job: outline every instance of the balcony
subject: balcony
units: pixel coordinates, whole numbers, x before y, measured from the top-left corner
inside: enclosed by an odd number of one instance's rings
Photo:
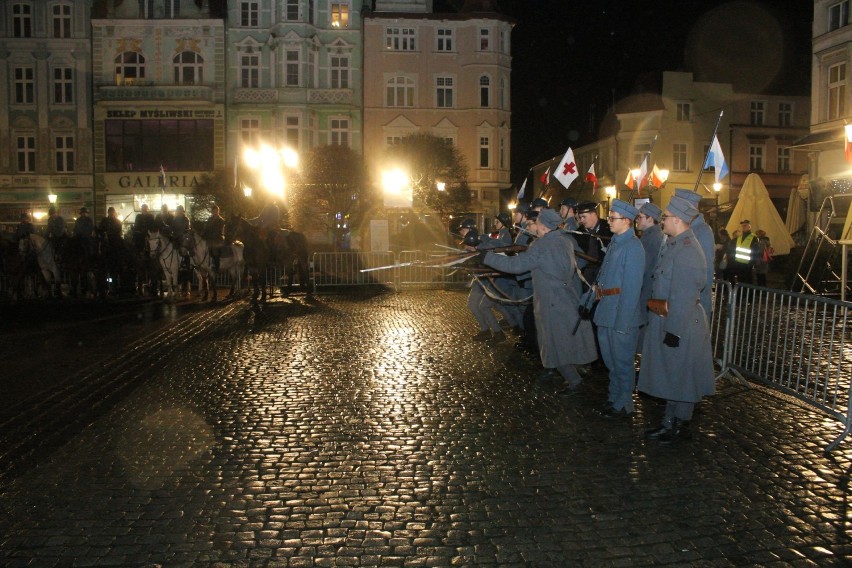
[[[278,102],[278,90],[269,88],[238,88],[235,90],[233,102],[238,103],[274,103]]]
[[[353,102],[353,93],[352,89],[308,89],[308,104],[330,104],[335,105],[344,104],[351,105]]]
[[[139,100],[177,100],[214,102],[214,90],[211,86],[191,85],[187,86],[177,85],[167,85],[145,84],[138,82],[134,84],[116,85],[111,84],[95,86],[95,99],[102,101]]]

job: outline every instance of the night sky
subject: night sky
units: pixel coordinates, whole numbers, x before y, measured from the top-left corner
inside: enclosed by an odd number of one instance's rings
[[[517,186],[532,165],[595,139],[602,121],[615,102],[634,91],[654,73],[665,70],[692,71],[698,80],[731,82],[742,92],[807,95],[810,91],[811,29],[813,3],[809,0],[790,0],[783,2],[700,0],[496,0],[501,12],[517,20],[512,37],[513,72],[512,81],[512,180]],[[459,0],[435,0],[435,12],[463,3]]]

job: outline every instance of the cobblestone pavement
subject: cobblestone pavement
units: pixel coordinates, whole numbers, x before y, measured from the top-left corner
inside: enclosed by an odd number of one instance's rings
[[[164,336],[160,330],[130,345],[116,364],[90,367],[87,377],[61,390],[61,404],[48,397],[4,410],[2,421],[0,520],[0,565],[5,566],[741,566],[849,566],[852,558],[848,489],[852,447],[848,440],[830,457],[822,450],[841,430],[837,422],[769,392],[721,383],[719,394],[703,403],[693,441],[668,449],[643,438],[643,429],[657,424],[662,408],[642,398],[633,422],[606,422],[594,413],[605,399],[606,381],[601,372],[589,377],[581,394],[564,400],[533,381],[538,366],[515,353],[509,342],[494,346],[468,341],[476,326],[465,308],[465,296],[457,292],[410,292],[377,296],[276,300],[256,319],[242,302],[180,317]]]

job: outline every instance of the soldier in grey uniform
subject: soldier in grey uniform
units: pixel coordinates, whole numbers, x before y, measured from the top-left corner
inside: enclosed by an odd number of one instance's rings
[[[485,255],[483,263],[503,272],[518,274],[530,271],[535,291],[533,302],[540,358],[545,370],[541,377],[549,380],[561,375],[570,390],[575,391],[583,381],[575,366],[589,363],[597,358],[597,354],[590,321],[581,321],[574,331],[579,318],[578,307],[581,290],[571,237],[558,230],[562,219],[556,211],[544,209],[539,213],[534,226],[538,237],[526,251],[514,256],[501,255],[490,252]]]
[[[699,212],[697,216],[690,226],[701,247],[707,262],[705,286],[701,294],[701,303],[709,319],[712,312],[712,297],[713,283],[715,272],[713,264],[713,260],[715,255],[715,236],[713,230],[706,222],[703,215]],[[675,195],[689,201],[697,210],[702,197],[695,192],[685,189],[676,189]]]
[[[509,214],[504,212],[496,215],[494,229],[490,234],[481,236],[481,243],[476,248],[481,251],[499,247],[510,246],[514,243],[509,228],[512,222]],[[504,326],[519,333],[522,329],[522,312],[517,309],[517,305],[494,300],[494,307],[503,317]],[[503,297],[513,300],[524,297],[519,290],[517,281],[514,276],[494,277],[493,284],[497,288],[493,290],[494,296],[499,298]]]
[[[654,271],[652,297],[648,304],[651,313],[643,341],[643,356],[638,385],[639,390],[653,396],[666,400],[665,414],[660,427],[646,431],[646,437],[670,444],[690,437],[689,425],[695,405],[705,396],[715,393],[715,383],[710,335],[706,313],[700,302],[700,296],[706,282],[706,260],[702,250],[689,225],[699,213],[689,201],[675,196],[670,201],[662,218],[663,230],[668,236]]]
[[[576,215],[576,209],[578,202],[574,199],[569,197],[563,200],[560,204],[560,214],[563,219],[563,230],[570,232],[577,231],[579,228],[579,224]]]
[[[633,393],[635,382],[634,357],[636,352],[640,326],[645,322],[640,300],[645,262],[645,252],[633,229],[633,222],[639,210],[626,202],[614,198],[607,220],[614,235],[599,273],[594,293],[599,302],[593,316],[601,354],[609,373],[609,394],[608,403],[601,413],[604,418],[630,418],[634,413]]]
[[[501,341],[505,339],[505,335],[500,326],[492,310],[495,308],[495,302],[487,296],[478,280],[473,278],[470,284],[470,292],[468,298],[467,306],[479,324],[479,332],[471,338],[475,341],[483,341],[490,340]],[[469,218],[462,221],[459,231],[463,238],[462,245],[468,250],[480,250],[482,242],[474,220]],[[488,248],[494,248],[494,244],[488,244]]]

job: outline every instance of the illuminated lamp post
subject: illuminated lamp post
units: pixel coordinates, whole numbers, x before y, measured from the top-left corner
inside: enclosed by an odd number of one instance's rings
[[[615,197],[617,193],[615,185],[609,185],[604,188],[605,193],[607,196],[607,214],[609,214],[611,207],[611,200]]]

